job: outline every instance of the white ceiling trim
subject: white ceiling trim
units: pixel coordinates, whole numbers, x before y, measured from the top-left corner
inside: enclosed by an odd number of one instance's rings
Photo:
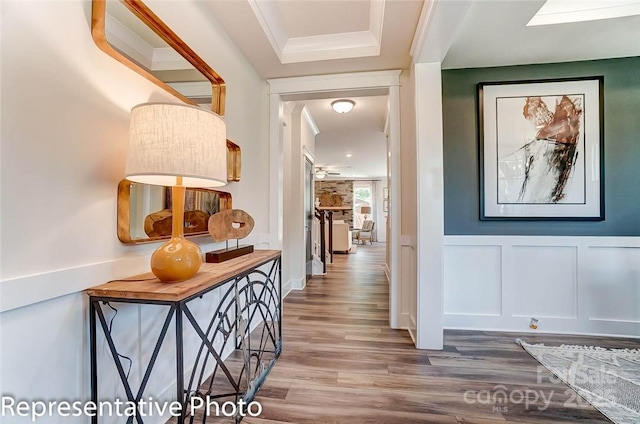
[[[283,64],[360,57],[378,56],[380,53],[380,44],[371,31],[359,31],[349,33],[327,34],[315,36],[292,38],[288,39],[284,49],[278,56]]]
[[[288,39],[288,36],[279,15],[276,7],[273,1],[255,0],[247,0],[260,25],[281,62],[282,62],[282,53]]]
[[[291,77],[268,79],[270,94],[282,94],[302,92],[308,93],[308,92],[344,90],[356,90],[361,88],[366,89],[378,87],[400,86],[399,77],[401,70],[392,70],[388,71],[375,71],[337,74],[317,75],[298,77]]]
[[[427,30],[429,26],[429,22],[433,15],[433,9],[435,5],[435,1],[424,1],[417,27],[410,49],[410,55],[414,58],[414,62],[420,52],[422,52],[424,43],[426,39]]]
[[[432,2],[425,2],[419,23],[418,30],[411,49],[411,53],[414,63],[421,63],[442,62],[453,42],[473,1],[474,0],[462,0],[456,1],[436,0]],[[430,3],[433,3],[428,7],[426,6]]]
[[[311,129],[315,137],[317,135],[321,132],[320,131],[316,123],[307,107],[308,106],[304,106],[302,110],[302,115]]]
[[[283,64],[376,56],[380,55],[385,5],[386,0],[375,0],[370,2],[369,30],[365,31],[359,31],[319,35],[304,37],[289,37],[275,5],[273,0],[247,0],[250,6],[279,60]]]

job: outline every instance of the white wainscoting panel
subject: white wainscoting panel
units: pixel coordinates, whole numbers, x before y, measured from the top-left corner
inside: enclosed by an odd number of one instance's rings
[[[465,314],[495,316],[500,316],[502,312],[502,285],[501,246],[448,246],[444,253],[444,277],[447,285],[444,294],[444,314]]]
[[[530,332],[546,332],[640,337],[640,237],[562,237],[540,236],[445,236],[444,285],[444,328]],[[531,330],[528,324],[531,317],[539,319],[538,330]]]
[[[590,278],[588,299],[590,320],[615,321],[624,321],[640,323],[640,248],[631,248],[619,249],[608,247],[589,247],[588,252],[588,267]]]
[[[543,318],[576,318],[577,310],[577,248],[560,246],[512,246],[511,262],[510,262],[514,285],[512,293],[512,316]]]

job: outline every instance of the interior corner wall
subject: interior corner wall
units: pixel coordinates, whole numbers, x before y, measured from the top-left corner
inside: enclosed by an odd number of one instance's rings
[[[89,396],[88,306],[84,288],[149,270],[149,255],[158,245],[123,246],[116,237],[116,208],[117,182],[123,177],[128,140],[129,111],[134,105],[150,101],[177,101],[173,97],[98,49],[90,36],[91,1],[57,1],[1,2],[1,153],[1,246],[0,321],[0,392],[25,400],[86,400]],[[268,103],[266,85],[213,21],[204,22],[196,2],[159,2],[158,14],[227,81],[227,124],[229,137],[242,147],[242,181],[226,187],[233,193],[233,206],[245,209],[255,218],[255,243],[267,238],[268,162]],[[115,332],[128,343],[122,354],[133,354],[135,360],[149,355],[153,345],[146,335],[159,317],[147,307],[123,306],[114,322]],[[116,395],[117,375],[110,364],[99,370],[109,377],[104,398]],[[148,388],[153,395],[163,392],[172,382],[153,379]],[[61,417],[40,417],[39,423],[59,423]],[[66,417],[65,422],[87,423],[85,417]],[[162,358],[158,364],[169,369],[174,358]],[[31,422],[30,417],[13,417],[11,423]],[[139,361],[135,361],[133,373],[141,376]],[[205,244],[209,239],[195,238]]]
[[[638,206],[640,195],[640,145],[637,141],[640,133],[640,57],[604,60],[491,68],[443,70],[445,226],[445,278],[444,311],[445,327],[488,330],[532,331],[527,326],[531,316],[539,319],[538,331],[640,336],[640,311],[638,307],[640,288],[640,210]],[[604,75],[604,184],[605,220],[600,222],[572,221],[555,222],[551,221],[479,221],[479,208],[477,84],[481,82],[549,79]]]

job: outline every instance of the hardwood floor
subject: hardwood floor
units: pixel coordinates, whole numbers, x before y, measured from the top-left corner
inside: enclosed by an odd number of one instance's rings
[[[446,331],[444,351],[416,350],[407,332],[388,328],[388,284],[383,270],[385,249],[381,243],[373,246],[358,246],[357,254],[337,255],[326,276],[312,278],[304,291],[293,291],[285,300],[283,324],[283,352],[257,397],[264,410],[258,418],[246,417],[243,422],[259,424],[278,423],[443,423],[487,424],[492,423],[557,423],[562,422],[609,423],[603,415],[580,399],[567,386],[552,381],[548,372],[514,342],[517,336],[531,342],[582,344],[616,347],[638,347],[637,340],[553,335],[521,335],[509,333],[459,331]],[[512,396],[506,403],[491,403],[491,397],[503,393]]]

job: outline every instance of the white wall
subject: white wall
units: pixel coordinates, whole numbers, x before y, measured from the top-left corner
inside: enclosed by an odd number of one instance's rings
[[[402,203],[401,207],[400,262],[400,276],[401,318],[400,327],[409,329],[415,341],[416,335],[416,328],[418,320],[417,313],[417,282],[416,259],[416,243],[417,235],[416,222],[417,218],[416,187],[416,119],[415,96],[416,85],[414,68],[403,71],[400,76],[401,88],[400,92],[401,98],[401,141],[400,145],[401,161],[401,195]],[[394,196],[393,190],[390,190],[390,196]]]
[[[90,35],[90,1],[2,2],[2,45],[1,210],[2,258],[0,291],[1,297],[1,392],[28,399],[86,399],[88,395],[88,332],[86,296],[80,291],[90,286],[148,270],[149,255],[158,245],[124,246],[116,239],[116,187],[124,172],[130,107],[148,101],[175,101],[168,94],[97,49]],[[233,206],[247,210],[257,221],[252,240],[260,247],[268,247],[268,160],[268,103],[265,85],[213,21],[203,18],[197,2],[152,2],[151,7],[227,81],[227,121],[229,137],[242,147],[242,181],[226,187],[233,195]],[[145,338],[137,339],[158,316],[136,307],[122,307],[114,325],[121,328],[134,351],[144,352],[150,348]],[[37,422],[58,423],[60,418],[43,418]],[[208,244],[208,237],[197,240]],[[14,422],[29,422],[15,418]]]
[[[544,237],[508,236],[445,236],[445,260],[444,327],[485,330],[503,330],[525,332],[552,332],[640,336],[640,242],[637,238],[613,237]],[[531,316],[540,320],[538,330],[530,330],[528,326]]]
[[[416,114],[417,202],[417,283],[418,319],[417,344],[418,348],[443,349],[443,323],[442,319],[443,303],[443,248],[444,226],[443,149],[441,63],[435,63],[421,63],[415,65],[416,83]]]
[[[304,103],[298,104],[287,104],[285,115],[285,123],[286,123],[284,143],[284,160],[292,166],[285,167],[284,190],[284,202],[287,206],[284,210],[284,234],[283,249],[284,253],[283,266],[283,281],[285,285],[285,294],[291,289],[300,290],[304,288],[306,277],[306,262],[304,236],[305,219],[304,214],[304,196],[305,148],[312,154],[314,149],[316,132],[305,116],[307,112]]]

